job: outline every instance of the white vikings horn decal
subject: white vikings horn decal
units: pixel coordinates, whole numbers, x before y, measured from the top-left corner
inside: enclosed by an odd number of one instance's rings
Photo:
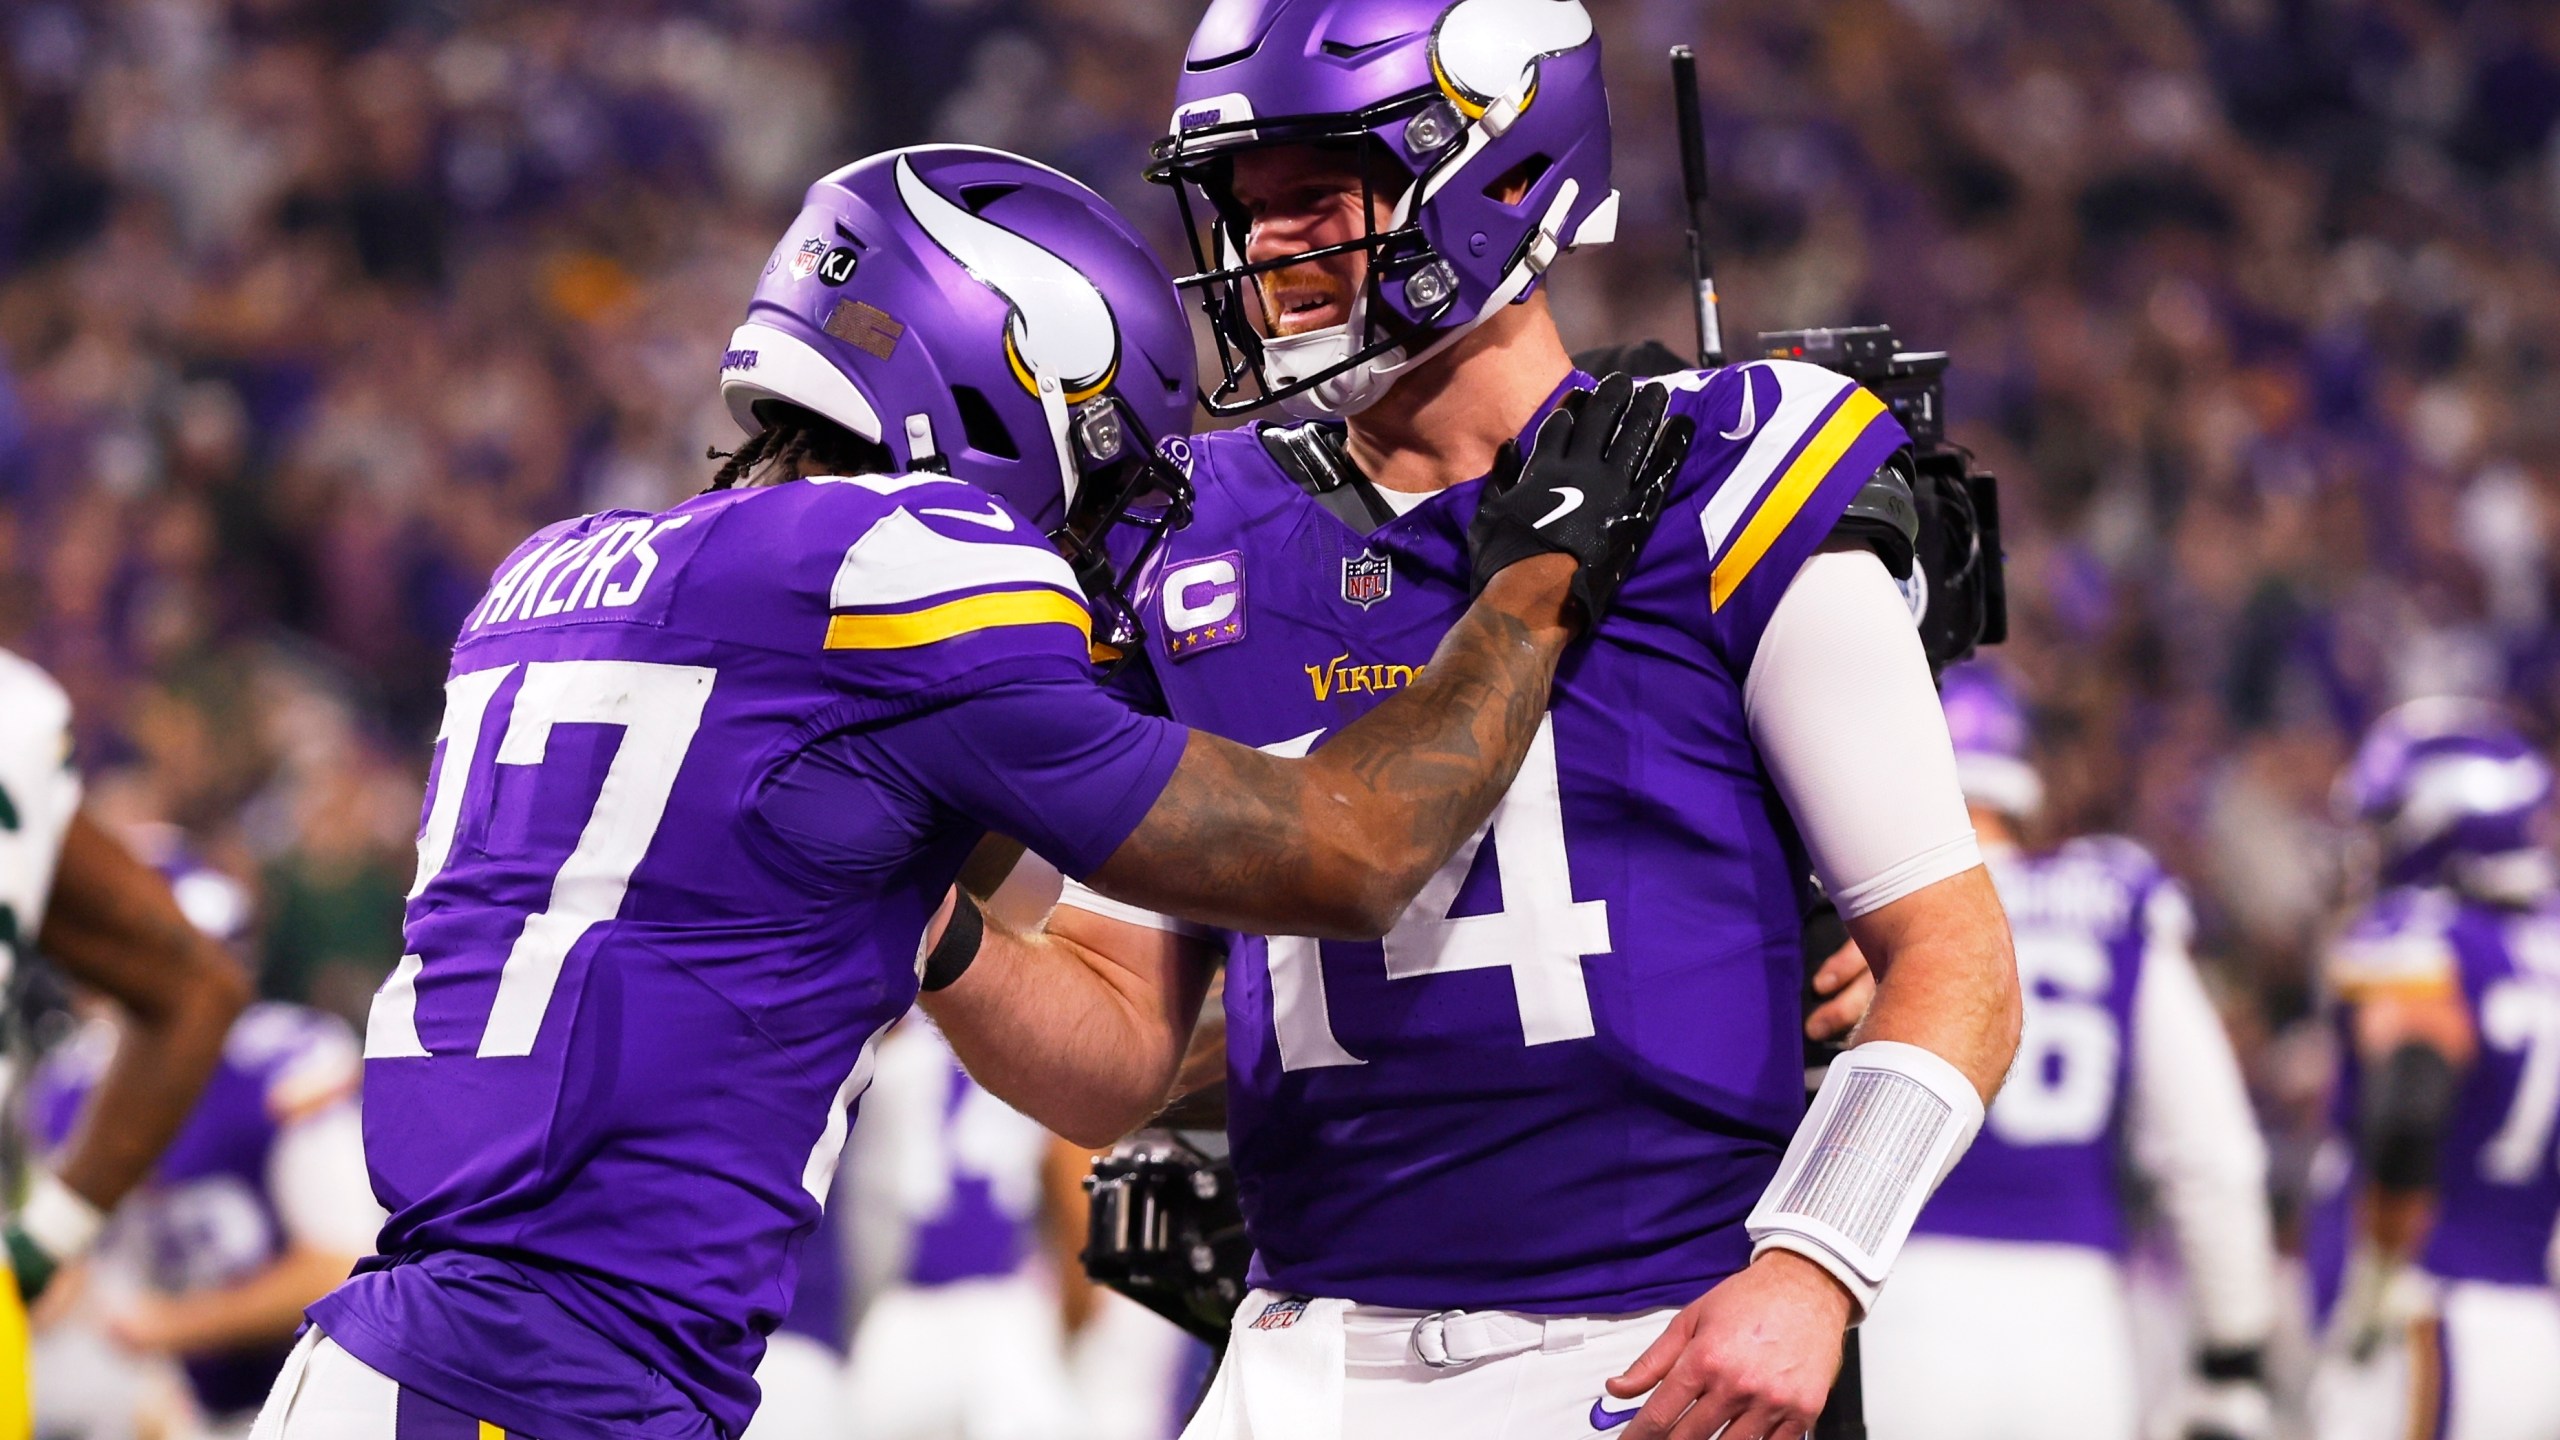
[[[1510,98],[1525,108],[1533,82],[1532,67],[1537,58],[1576,49],[1593,38],[1593,21],[1580,0],[1459,0],[1435,24],[1430,50],[1434,72],[1462,109],[1474,117],[1499,100]]]
[[[1097,287],[1065,260],[1028,239],[967,211],[922,181],[903,156],[895,169],[900,195],[916,222],[977,280],[1004,297],[1013,306],[1008,339],[1026,389],[1037,390],[1029,372],[1041,368],[1056,377],[1070,404],[1086,399],[1110,383],[1120,348],[1110,308]]]

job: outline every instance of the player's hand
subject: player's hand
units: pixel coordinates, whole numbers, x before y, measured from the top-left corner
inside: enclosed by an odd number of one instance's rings
[[[1805,1020],[1806,1037],[1819,1041],[1842,1039],[1863,1019],[1876,993],[1876,982],[1860,950],[1852,942],[1835,952],[1812,977],[1811,985],[1816,995],[1825,998]]]
[[[1474,587],[1480,593],[1493,575],[1521,560],[1552,553],[1569,554],[1577,563],[1570,590],[1588,627],[1602,618],[1659,514],[1671,480],[1685,456],[1695,426],[1684,416],[1665,421],[1669,393],[1660,386],[1639,386],[1621,373],[1604,378],[1595,392],[1571,391],[1541,425],[1525,462],[1514,445],[1506,445],[1491,474],[1469,534]]]
[[[107,1317],[104,1328],[109,1339],[126,1351],[140,1355],[151,1355],[171,1352],[177,1348],[175,1316],[168,1298],[145,1293]]]
[[[1771,1250],[1684,1309],[1625,1373],[1607,1383],[1610,1394],[1623,1400],[1652,1391],[1621,1440],[1707,1440],[1722,1429],[1727,1440],[1793,1440],[1807,1433],[1823,1408],[1841,1361],[1843,1337],[1853,1311],[1850,1295],[1821,1268],[1789,1251]]]

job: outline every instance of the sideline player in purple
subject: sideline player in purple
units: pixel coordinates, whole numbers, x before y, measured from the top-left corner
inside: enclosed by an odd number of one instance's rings
[[[1874,1440],[2130,1440],[2144,1429],[2123,1263],[2130,1242],[2125,1200],[2134,1177],[2148,1182],[2177,1245],[2203,1344],[2198,1385],[2180,1433],[2219,1440],[2263,1440],[2272,1425],[2262,1354],[2275,1314],[2273,1237],[2265,1195],[2266,1156],[2232,1047],[2188,951],[2191,917],[2181,887],[2140,846],[2122,837],[2090,834],[2031,851],[2022,847],[2042,802],[2042,781],[2028,759],[2028,721],[1999,672],[1987,661],[1948,671],[1941,690],[1965,795],[2011,925],[2026,1007],[2019,1055],[1975,1143],[1926,1207],[1862,1342],[1867,1417]]]
[[[1848,1325],[1874,1296],[1920,1202],[1971,1135],[2016,1043],[2016,978],[1911,615],[1871,542],[1909,562],[1901,431],[1876,398],[1827,370],[1769,361],[1668,378],[1672,406],[1698,429],[1657,533],[1595,638],[1560,670],[1552,714],[1500,807],[1379,942],[1315,938],[1285,925],[1225,942],[1230,1138],[1257,1260],[1221,1377],[1190,1430],[1196,1438],[1574,1434],[1792,1436],[1820,1409]],[[1193,437],[1180,452],[1201,498],[1193,525],[1169,541],[1143,607],[1156,636],[1137,659],[1169,715],[1280,754],[1327,754],[1357,717],[1413,684],[1467,596],[1464,538],[1505,452],[1580,388],[1539,282],[1568,248],[1607,240],[1616,217],[1597,38],[1577,0],[1219,0],[1193,36],[1157,171],[1209,225],[1197,278],[1226,359],[1211,402],[1228,410],[1273,400],[1321,418]],[[1049,931],[931,1007],[978,1078],[1073,1139],[1106,1141],[1152,1111],[1175,1071],[1214,940],[1074,891]],[[1799,926],[1817,872],[1884,977],[1862,1036],[1808,1117],[1802,1093]],[[1052,1017],[1052,1045],[1022,1044],[1030,1017]]]
[[[819,180],[777,248],[721,363],[721,389],[748,438],[701,495],[660,514],[605,512],[546,527],[503,563],[457,639],[400,960],[374,1001],[366,1036],[366,1152],[389,1219],[361,1272],[319,1304],[257,1427],[262,1436],[738,1436],[755,1406],[754,1365],[792,1290],[883,1028],[974,956],[975,932],[952,927],[923,955],[918,940],[973,848],[994,828],[1108,892],[1221,922],[1375,935],[1489,811],[1534,736],[1575,603],[1597,617],[1680,450],[1678,428],[1623,382],[1542,433],[1538,452],[1474,536],[1481,599],[1433,656],[1431,679],[1320,757],[1285,761],[1129,711],[1095,683],[1088,627],[1126,619],[1098,542],[1127,518],[1177,525],[1184,482],[1153,459],[1153,440],[1189,414],[1189,332],[1162,266],[1097,195],[1041,165],[974,147],[923,147],[873,157]]]
[[[2327,977],[2336,1004],[2344,1064],[2335,1099],[2330,1193],[2315,1206],[2307,1249],[2326,1345],[2312,1395],[2314,1421],[2322,1437],[2447,1437],[2451,1440],[2548,1440],[2560,1430],[2560,1316],[2550,1261],[2560,1198],[2560,873],[2548,848],[2552,769],[2494,707],[2450,697],[2409,702],[2376,722],[2340,783],[2341,805],[2372,829],[2380,888],[2330,948]]]

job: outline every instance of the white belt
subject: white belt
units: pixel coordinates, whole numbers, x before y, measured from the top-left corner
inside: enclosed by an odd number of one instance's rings
[[[1538,1316],[1496,1311],[1474,1312],[1451,1310],[1422,1315],[1406,1324],[1402,1315],[1354,1309],[1348,1318],[1345,1357],[1348,1364],[1365,1368],[1419,1363],[1434,1369],[1456,1369],[1486,1361],[1536,1351],[1551,1353],[1580,1349],[1586,1339],[1587,1320],[1580,1316]]]

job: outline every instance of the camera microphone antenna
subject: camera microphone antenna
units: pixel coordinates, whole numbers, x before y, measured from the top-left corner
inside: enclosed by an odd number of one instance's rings
[[[1695,53],[1690,45],[1682,44],[1669,49],[1688,219],[1687,240],[1700,365],[1704,368],[1719,368],[1725,360],[1717,293],[1704,228],[1708,202],[1708,182]]]

